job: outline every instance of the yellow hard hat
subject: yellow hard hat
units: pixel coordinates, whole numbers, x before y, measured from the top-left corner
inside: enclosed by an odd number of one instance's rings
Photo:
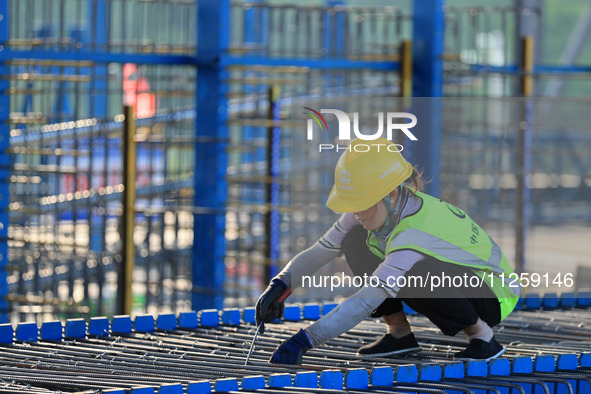
[[[380,138],[372,141],[366,141],[359,139],[355,139],[339,159],[335,168],[335,183],[326,203],[328,208],[337,212],[359,212],[369,208],[375,204],[410,177],[412,173],[412,165],[404,159],[398,150],[397,146],[385,138]]]

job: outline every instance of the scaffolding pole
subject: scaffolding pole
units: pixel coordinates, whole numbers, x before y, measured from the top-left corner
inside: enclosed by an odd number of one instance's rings
[[[135,224],[136,180],[136,164],[137,154],[135,138],[135,129],[134,106],[124,106],[124,112],[125,118],[123,130],[123,170],[122,179],[124,187],[123,194],[123,210],[121,220],[121,228],[122,260],[119,268],[118,283],[117,313],[120,315],[130,315],[132,303],[132,287],[133,271],[135,263],[135,253],[134,236]]]

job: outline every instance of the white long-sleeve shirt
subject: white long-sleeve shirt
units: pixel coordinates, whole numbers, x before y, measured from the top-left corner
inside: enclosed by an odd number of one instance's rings
[[[315,323],[306,328],[310,340],[313,346],[317,346],[349,330],[366,318],[388,297],[396,297],[399,288],[384,286],[377,287],[365,286]],[[292,283],[292,274],[296,271],[298,276],[311,275],[326,264],[342,254],[342,242],[348,231],[360,224],[353,213],[344,213],[334,224],[314,245],[295,256],[281,272],[278,277],[291,287]],[[388,279],[403,276],[413,267],[415,263],[423,259],[425,255],[409,250],[392,252],[386,256],[384,260],[373,273],[382,283],[386,283]],[[401,212],[401,219],[417,212],[420,207],[420,202],[417,197],[411,196]],[[379,240],[382,248],[385,248],[389,234]]]

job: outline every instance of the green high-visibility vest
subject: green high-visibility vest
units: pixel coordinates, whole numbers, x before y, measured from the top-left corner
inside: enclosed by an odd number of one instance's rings
[[[405,250],[413,250],[441,261],[467,267],[480,277],[492,290],[499,300],[501,309],[501,319],[505,318],[512,312],[521,294],[520,283],[513,277],[509,277],[514,271],[499,247],[488,234],[463,211],[455,206],[423,193],[417,192],[416,196],[421,200],[421,207],[416,213],[403,218],[390,235],[387,241],[385,251],[369,230],[367,243],[371,251],[383,260],[387,255],[396,251]]]

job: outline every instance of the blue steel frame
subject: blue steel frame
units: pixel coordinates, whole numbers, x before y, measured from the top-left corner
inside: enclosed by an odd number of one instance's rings
[[[97,63],[95,74],[106,68],[107,63],[129,63],[175,65],[192,65],[197,68],[196,115],[196,135],[210,137],[217,142],[195,145],[196,163],[194,185],[196,206],[208,208],[211,213],[195,216],[195,237],[193,251],[193,284],[200,292],[195,292],[192,298],[193,309],[223,307],[223,290],[225,271],[225,238],[224,234],[226,193],[225,169],[227,162],[226,148],[228,141],[226,121],[225,91],[227,87],[223,82],[227,74],[226,67],[233,65],[304,66],[319,69],[349,69],[398,70],[398,62],[380,62],[354,61],[336,57],[332,59],[314,59],[268,58],[260,56],[228,56],[230,0],[202,0],[197,7],[198,35],[198,51],[196,56],[122,53],[109,53],[104,21],[108,14],[107,1],[98,1],[91,20],[95,21],[90,32],[98,46],[88,51],[56,51],[44,50],[18,51],[2,48],[0,52],[0,70],[4,75],[9,71],[4,61],[19,58],[53,60],[93,61]],[[9,96],[2,94],[0,98],[0,116],[1,126],[0,157],[2,178],[6,180],[10,173],[11,159],[9,154],[4,153],[9,143]],[[3,240],[0,244],[0,268],[7,263],[8,198],[0,200],[1,236]],[[96,91],[91,103],[93,113],[102,116],[106,115],[105,97]],[[0,22],[0,43],[9,40],[8,20],[4,16]],[[6,286],[0,286],[0,312],[7,311]],[[8,0],[0,0],[1,15],[8,16]],[[0,195],[9,196],[7,182],[0,182]],[[9,80],[0,79],[0,86],[3,92],[9,87]],[[6,270],[0,269],[0,283],[6,282]],[[100,90],[102,86],[94,84],[94,89]],[[6,320],[8,316],[4,314],[0,318]]]
[[[16,51],[0,47],[0,75],[6,75],[9,70],[4,61],[16,58],[93,61],[104,67],[109,62],[174,65],[193,65],[197,68],[196,114],[195,135],[211,138],[215,142],[195,144],[195,206],[208,208],[209,213],[194,216],[193,285],[200,291],[193,294],[192,305],[194,309],[223,307],[223,291],[225,272],[225,224],[227,144],[228,140],[225,80],[227,76],[226,67],[233,65],[300,66],[318,69],[365,69],[396,72],[399,68],[398,62],[387,61],[381,62],[355,61],[339,57],[319,59],[268,58],[260,56],[237,56],[228,54],[230,23],[230,0],[200,0],[197,9],[197,27],[198,51],[196,56],[147,54],[111,53],[107,52],[105,26],[94,25],[95,42],[106,45],[90,51]],[[415,0],[413,8],[413,97],[442,97],[443,12],[444,0]],[[425,117],[418,114],[419,143],[411,144],[411,162],[420,165],[431,180],[428,192],[438,196],[440,189],[439,181],[441,134],[439,100],[432,100]],[[0,93],[0,200],[0,283],[5,283],[6,277],[9,190],[6,180],[10,174],[11,158],[6,152],[9,142],[9,96]],[[8,0],[0,0],[0,43],[9,40],[8,17]],[[539,72],[586,72],[588,68],[538,66],[535,70]],[[7,321],[7,287],[0,284],[0,322]],[[98,1],[96,13],[91,20],[100,21],[107,17],[106,1]],[[0,92],[5,92],[9,87],[8,79],[0,79]],[[101,111],[101,97],[95,97],[95,110]],[[502,67],[499,72],[513,72],[512,67]]]
[[[224,81],[228,75],[226,67],[220,63],[221,55],[227,52],[230,40],[230,0],[199,0],[197,8],[197,46],[198,56],[204,59],[206,63],[197,69],[196,110],[196,136],[209,137],[215,142],[203,144],[195,144],[195,155],[194,202],[196,206],[209,208],[211,213],[194,215],[194,232],[192,282],[193,286],[192,306],[194,310],[214,307],[223,308],[225,269],[225,206],[227,198],[227,190],[226,171],[228,159],[226,150],[228,139],[226,96],[227,86]]]
[[[101,118],[107,116],[107,76],[108,72],[106,63],[96,66],[92,72],[96,76],[92,80],[92,99],[88,101],[90,106],[89,111],[94,117]],[[95,34],[94,41],[100,49],[106,51],[108,41],[106,27],[109,16],[106,0],[100,0],[94,3],[95,7],[89,7],[88,11],[89,15],[88,21],[93,21],[90,30],[90,35]],[[89,42],[92,42],[92,38],[89,36]]]
[[[441,191],[439,176],[441,168],[441,141],[442,137],[441,122],[441,102],[438,98],[442,96],[443,78],[444,24],[443,0],[413,0],[413,40],[412,49],[413,53],[412,80],[412,97],[428,97],[437,98],[426,101],[415,101],[417,105],[413,105],[412,112],[417,116],[418,143],[411,144],[409,161],[422,169],[424,174],[431,181],[426,186],[426,190],[430,195],[439,196]]]
[[[9,205],[10,201],[8,180],[10,176],[11,160],[10,155],[5,153],[9,147],[10,130],[9,121],[10,106],[9,97],[6,93],[10,86],[9,80],[4,78],[0,78],[0,240],[0,282],[0,323],[7,323],[9,319],[8,312],[8,295],[7,276],[8,254],[8,244],[7,244],[9,221]],[[8,0],[2,0],[0,3],[0,54],[3,50],[3,43],[9,39]],[[8,67],[4,62],[0,62],[0,76],[8,75]]]

